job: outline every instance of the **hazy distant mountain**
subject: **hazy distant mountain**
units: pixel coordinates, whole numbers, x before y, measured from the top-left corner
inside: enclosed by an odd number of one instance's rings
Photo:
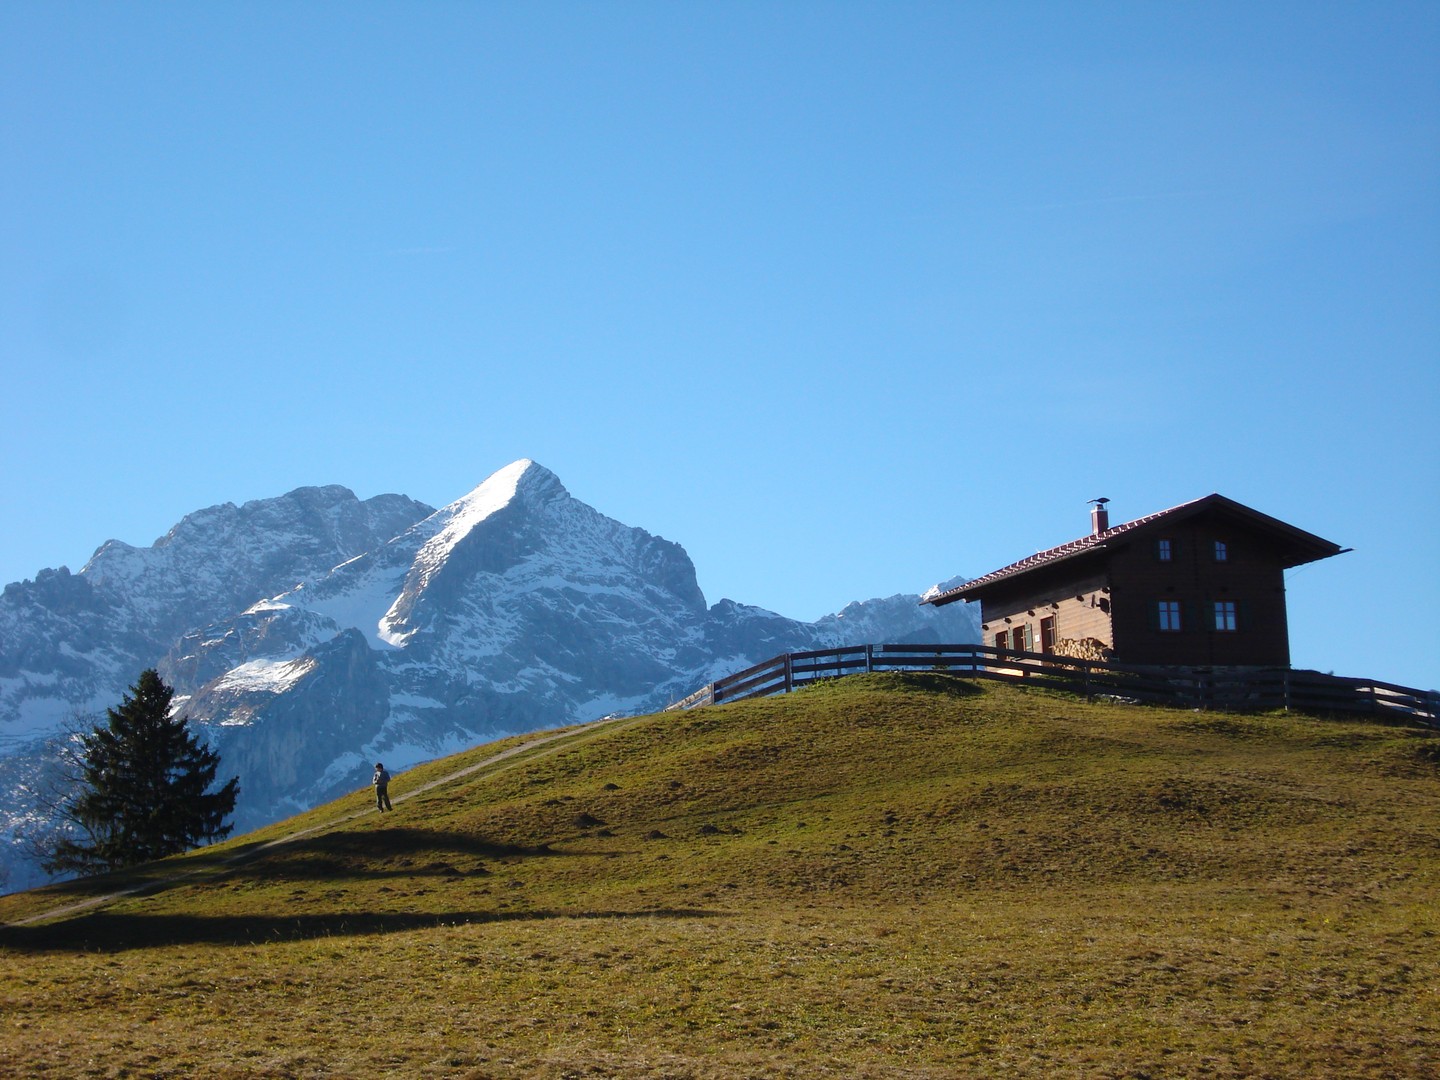
[[[146,666],[156,666],[223,755],[223,774],[242,778],[236,826],[249,829],[364,784],[375,759],[397,769],[502,735],[660,707],[704,683],[782,651],[875,641],[976,641],[976,622],[962,606],[920,607],[917,594],[856,603],[810,624],[725,600],[707,608],[690,559],[679,545],[617,522],[571,497],[554,474],[531,461],[517,461],[439,511],[395,494],[361,502],[341,487],[305,488],[272,500],[216,507],[190,515],[149,549],[108,542],[79,574],[49,570],[0,594],[0,783],[11,790],[43,771],[54,750],[47,742],[75,715],[100,716]],[[0,842],[9,839],[12,890],[38,880],[13,841],[38,823],[32,806],[0,808]]]

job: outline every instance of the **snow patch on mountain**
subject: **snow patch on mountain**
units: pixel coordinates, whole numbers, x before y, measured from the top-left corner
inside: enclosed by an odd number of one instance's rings
[[[348,579],[351,587],[343,591],[334,588],[329,595],[307,596],[303,586],[287,596],[292,605],[325,616],[338,627],[354,627],[364,632],[374,646],[387,648],[402,646],[386,629],[386,620],[407,572],[406,568],[371,562],[361,559],[345,564],[332,572],[336,579]]]
[[[216,692],[233,691],[261,691],[273,694],[282,693],[294,686],[299,680],[316,668],[314,658],[305,657],[291,661],[261,660],[249,661],[231,670],[213,684]]]

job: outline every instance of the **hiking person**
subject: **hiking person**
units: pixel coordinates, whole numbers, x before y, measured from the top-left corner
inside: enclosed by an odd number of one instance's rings
[[[376,795],[377,810],[381,812],[388,810],[393,810],[388,794],[388,786],[390,779],[390,774],[381,763],[377,762],[372,780]]]

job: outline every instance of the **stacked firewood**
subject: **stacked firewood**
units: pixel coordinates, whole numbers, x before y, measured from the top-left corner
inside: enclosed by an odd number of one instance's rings
[[[1080,659],[1107,662],[1113,658],[1113,651],[1098,639],[1090,637],[1079,639],[1060,639],[1055,642],[1053,654]]]

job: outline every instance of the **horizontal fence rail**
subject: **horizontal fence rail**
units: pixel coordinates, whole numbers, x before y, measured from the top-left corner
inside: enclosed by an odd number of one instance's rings
[[[783,693],[823,680],[860,672],[935,670],[974,678],[1025,683],[1097,697],[1198,709],[1237,711],[1281,709],[1320,713],[1345,712],[1413,719],[1433,727],[1440,726],[1440,694],[1372,680],[1348,678],[1289,668],[1215,669],[1128,665],[998,648],[977,644],[875,644],[782,654],[704,686],[667,709],[677,710]]]

